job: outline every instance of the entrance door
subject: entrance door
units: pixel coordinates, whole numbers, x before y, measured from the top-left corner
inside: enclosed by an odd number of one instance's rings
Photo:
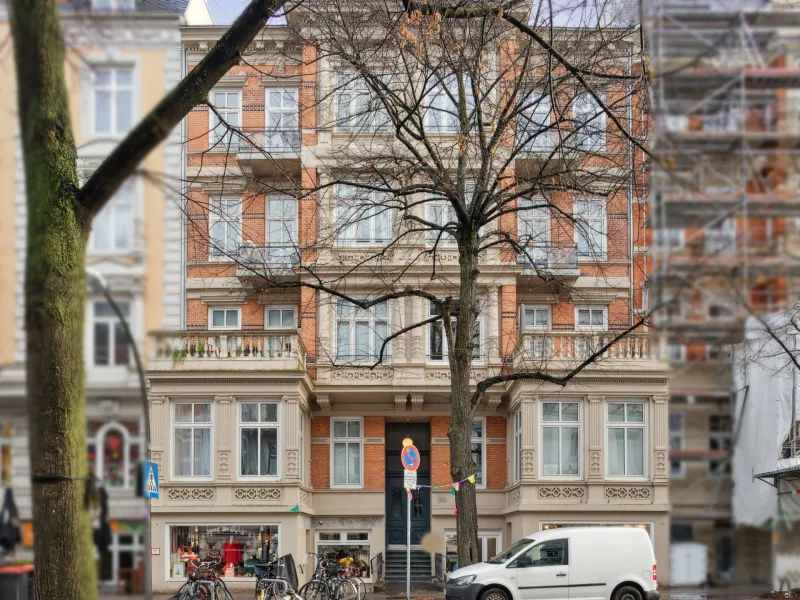
[[[386,427],[386,504],[387,544],[391,546],[405,546],[407,542],[407,524],[408,496],[403,484],[404,470],[401,461],[402,440],[406,437],[411,437],[420,452],[420,466],[417,472],[417,484],[426,486],[430,485],[430,442],[429,425],[425,423],[401,424],[388,423]],[[426,487],[418,490],[412,490],[411,511],[411,545],[419,545],[423,536],[430,530],[430,489]]]

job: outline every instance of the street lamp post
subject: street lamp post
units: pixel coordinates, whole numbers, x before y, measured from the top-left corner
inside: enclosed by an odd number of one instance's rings
[[[86,267],[85,271],[90,287],[102,294],[118,318],[126,336],[133,355],[138,375],[144,420],[144,431],[145,455],[149,460],[150,452],[150,422],[145,373],[139,352],[128,323],[119,306],[112,296],[104,276],[90,267]],[[143,557],[144,583],[144,596],[146,600],[151,600],[152,594],[151,584],[150,531],[150,498],[144,498],[146,523],[145,524],[144,542],[145,550]]]

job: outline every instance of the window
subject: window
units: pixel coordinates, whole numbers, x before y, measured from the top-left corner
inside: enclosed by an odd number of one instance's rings
[[[93,365],[98,366],[124,366],[129,364],[129,342],[123,326],[110,304],[104,301],[94,301],[93,306]],[[123,316],[129,319],[130,315],[130,303],[125,301],[121,301],[117,304]]]
[[[210,120],[209,146],[222,150],[226,150],[237,142],[229,127],[237,129],[241,126],[240,111],[240,91],[212,91],[211,100],[216,112],[209,110]]]
[[[735,310],[733,305],[727,302],[713,301],[708,302],[708,315],[711,320],[730,320],[735,318]]]
[[[98,11],[133,10],[135,6],[134,0],[92,0],[92,9]]]
[[[645,419],[643,403],[631,403],[611,402],[607,406],[608,475],[614,477],[640,477],[645,475]]]
[[[134,204],[136,185],[134,181],[126,181],[115,195],[101,210],[95,217],[93,221],[89,244],[90,250],[94,252],[109,252],[130,250],[133,246],[134,214]]]
[[[577,146],[584,149],[599,151],[604,150],[606,146],[606,114],[601,108],[598,102],[588,92],[576,95],[573,106]]]
[[[123,135],[129,132],[132,127],[133,117],[133,67],[97,67],[92,70],[93,104],[93,112],[92,121],[95,135]]]
[[[305,483],[305,479],[304,475],[305,471],[305,443],[304,439],[305,425],[305,415],[302,409],[298,409],[298,437],[299,459],[298,477],[301,483]]]
[[[335,211],[335,231],[337,243],[345,245],[380,245],[388,243],[391,233],[391,226],[390,209],[385,202],[385,193],[373,190],[366,190],[350,185],[336,185],[334,189],[336,206]]]
[[[442,320],[434,322],[427,325],[428,349],[427,357],[429,361],[442,361],[447,359],[448,353],[447,339],[444,330],[444,324]],[[472,353],[473,362],[482,360],[482,316],[479,314],[474,327]],[[432,301],[429,305],[429,315],[432,316],[439,314],[439,309]],[[456,317],[450,317],[454,336],[457,321]]]
[[[173,449],[174,457],[173,468],[175,477],[211,477],[211,415],[212,409],[210,403],[176,403],[174,407],[173,426]]]
[[[458,80],[456,76],[449,76],[435,85],[429,90],[427,99],[428,103],[428,108],[425,114],[426,126],[431,132],[452,132],[460,130],[460,123],[458,113],[458,103],[459,99]],[[475,101],[469,77],[464,77],[464,91],[467,108],[467,115],[470,122],[474,117]]]
[[[5,422],[0,422],[0,488],[10,485],[12,478],[12,438],[11,436],[12,428],[10,420]]]
[[[484,476],[485,470],[486,444],[486,426],[485,419],[476,419],[472,421],[471,440],[471,454],[474,465],[476,478],[476,486],[481,488],[486,486],[486,482]]]
[[[431,227],[427,233],[427,240],[429,244],[441,246],[454,246],[457,242],[455,236],[441,229],[446,227],[454,229],[458,229],[458,220],[456,216],[455,210],[449,201],[433,201],[426,204],[426,220],[431,223]]]
[[[389,314],[387,302],[382,302],[369,309],[363,309],[342,299],[337,299],[335,310],[336,362],[355,362],[378,361],[384,341],[389,336]],[[390,346],[388,343],[383,350],[383,361],[389,361],[391,357]]]
[[[337,561],[343,558],[351,558],[353,566],[358,569],[361,578],[370,578],[371,541],[369,532],[363,531],[338,531],[322,532],[318,531],[316,535],[316,552],[319,558]]]
[[[209,213],[210,243],[210,254],[212,258],[220,259],[231,258],[237,255],[241,241],[241,198],[212,198]]]
[[[332,431],[332,449],[333,457],[332,462],[333,474],[332,481],[334,486],[362,486],[362,421],[358,419],[349,420],[339,419],[333,419],[331,423]]]
[[[236,330],[240,329],[240,308],[213,307],[209,309],[209,329],[227,329]]]
[[[717,362],[724,362],[722,363],[730,362],[732,355],[732,346],[728,344],[721,345],[706,345],[707,359],[708,361]]]
[[[518,483],[521,479],[522,445],[522,411],[518,410],[514,415],[513,420],[513,451],[514,455],[513,466],[514,472],[513,481]]]
[[[268,197],[267,202],[267,226],[266,230],[268,251],[267,260],[272,264],[294,264],[300,261],[297,245],[298,238],[297,229],[298,224],[297,199],[290,197]]]
[[[388,127],[390,120],[386,107],[379,97],[368,86],[365,79],[352,74],[340,74],[337,78],[337,128],[345,130],[382,129]]]
[[[546,248],[550,242],[550,214],[547,201],[542,198],[526,199],[519,200],[518,220],[519,226],[518,236],[520,245],[532,248]],[[541,258],[546,266],[547,260],[546,252],[541,252]],[[533,258],[538,261],[539,257],[534,254]]]
[[[668,424],[669,430],[669,451],[677,451],[685,449],[685,412],[670,411]],[[685,463],[680,460],[670,460],[670,477],[681,477],[685,476]]]
[[[667,343],[666,348],[667,361],[676,363],[680,362],[685,362],[686,358],[686,347],[684,344],[674,343]]]
[[[90,472],[95,474],[106,488],[122,489],[135,487],[137,479],[137,465],[140,460],[142,443],[136,423],[122,423],[112,422],[103,424],[97,430],[95,436],[88,439],[88,455],[90,466]],[[90,423],[89,427],[92,431],[94,423]]]
[[[607,329],[607,309],[604,307],[578,307],[576,310],[576,330],[581,331],[591,330],[604,331]]]
[[[274,307],[267,307],[265,310],[266,314],[265,325],[265,329],[296,329],[297,325],[294,308]]]
[[[533,91],[522,94],[519,100],[521,111],[518,117],[517,128],[517,141],[522,151],[546,151],[552,147],[552,134],[550,118],[551,103],[550,96],[539,91]]]
[[[680,228],[656,228],[652,230],[653,234],[653,246],[656,248],[661,248],[669,250],[684,248],[684,230]]]
[[[542,475],[547,476],[580,476],[580,460],[579,456],[580,432],[580,407],[578,402],[543,402],[542,407],[542,424],[541,428],[542,452]]]
[[[709,450],[725,453],[725,457],[719,460],[709,461],[709,474],[715,477],[731,476],[731,466],[730,453],[732,449],[732,418],[728,415],[713,414],[709,416]]]
[[[568,564],[567,549],[567,539],[560,539],[558,540],[549,540],[535,545],[523,554],[517,560],[517,567],[535,567],[564,565]]]
[[[551,306],[531,306],[523,305],[522,309],[523,323],[523,330],[530,330],[547,331],[550,329],[551,317]]]
[[[240,407],[239,435],[240,445],[240,475],[244,477],[265,476],[278,477],[279,406],[277,402],[241,402]]]
[[[575,200],[575,212],[574,217],[575,239],[578,257],[586,259],[605,260],[607,236],[606,231],[606,208],[604,199],[579,200]]]
[[[497,555],[502,549],[501,536],[500,532],[484,531],[478,530],[478,548],[479,552],[478,561],[485,561]],[[455,569],[458,562],[457,534],[456,530],[445,530],[445,542],[446,572],[449,573]]]
[[[192,568],[189,562],[196,553],[204,557],[209,551],[221,553],[221,559],[213,568],[218,577],[241,579],[245,578],[252,586],[256,573],[256,563],[271,562],[281,554],[279,526],[274,524],[241,525],[233,524],[207,524],[200,525],[192,524],[168,525],[169,552],[164,552],[164,560],[168,561],[168,577],[184,581]]]
[[[276,153],[300,150],[300,133],[298,117],[298,89],[271,89],[267,88],[266,93],[266,149]]]
[[[692,524],[682,523],[673,523],[670,524],[670,540],[672,543],[679,542],[689,542],[693,541],[693,528]]]

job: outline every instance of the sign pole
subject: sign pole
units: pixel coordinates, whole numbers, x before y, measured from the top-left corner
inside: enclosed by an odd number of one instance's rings
[[[411,568],[411,521],[412,499],[411,489],[416,489],[417,483],[417,471],[420,461],[420,454],[410,438],[403,439],[403,449],[401,452],[401,461],[405,470],[404,473],[404,486],[407,492],[408,499],[407,504],[407,556],[406,585],[406,600],[410,600],[411,596],[410,588]]]
[[[411,495],[409,492],[408,497],[407,524],[407,570],[406,593],[406,599],[410,600],[411,596],[410,589],[411,557]]]

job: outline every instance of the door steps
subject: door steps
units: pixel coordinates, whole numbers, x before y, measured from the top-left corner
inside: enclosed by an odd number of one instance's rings
[[[385,581],[388,583],[397,583],[406,581],[407,565],[407,556],[405,550],[389,550],[386,552],[385,569]],[[430,554],[424,551],[418,550],[411,550],[411,564],[410,568],[411,582],[424,583],[430,583],[432,578],[431,573],[431,561]]]

